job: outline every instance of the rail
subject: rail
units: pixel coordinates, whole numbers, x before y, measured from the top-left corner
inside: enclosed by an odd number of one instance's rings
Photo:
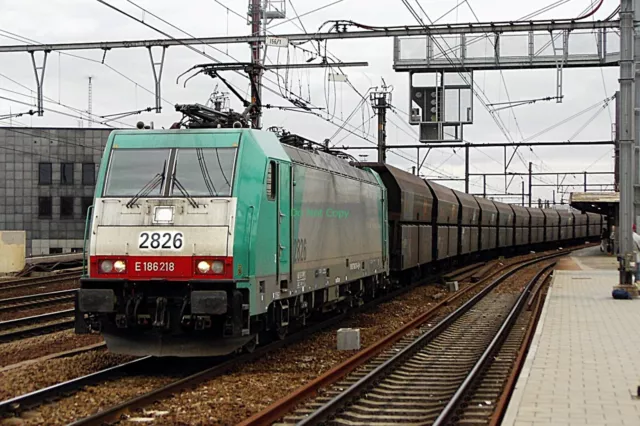
[[[80,278],[81,273],[77,271],[71,271],[69,272],[64,272],[56,274],[34,277],[23,278],[5,281],[0,281],[0,291],[12,290],[22,288],[26,288],[39,285],[52,284],[73,280]]]
[[[566,254],[564,251],[550,255],[537,258],[523,263],[502,275],[465,303],[459,308],[450,314],[438,324],[400,351],[377,367],[308,416],[299,422],[298,425],[311,425],[325,422],[351,401],[355,399],[374,383],[394,368],[445,331],[451,324],[467,312],[503,281],[517,272],[531,265]]]
[[[469,390],[471,386],[479,377],[491,359],[493,355],[505,339],[510,330],[526,303],[528,297],[544,273],[556,265],[555,261],[541,270],[532,278],[526,286],[496,335],[452,397],[433,424],[433,426],[440,426],[448,424],[455,412],[456,407],[460,405],[464,396]]]
[[[39,323],[53,321],[60,319],[71,318],[74,314],[74,309],[68,309],[49,313],[10,320],[0,322],[0,343],[4,343],[35,335],[40,335],[71,328],[74,322],[72,319],[28,327],[29,325],[33,325]],[[6,332],[3,331],[17,329],[17,330]]]
[[[536,327],[541,316],[544,304],[544,296],[535,297],[539,292],[542,286],[536,285],[530,295],[530,300],[534,299],[536,300],[528,326],[524,334],[522,343],[511,369],[511,374],[507,379],[500,395],[496,403],[495,411],[490,419],[489,426],[499,426],[505,414],[508,407],[508,402],[516,385],[517,380],[524,365],[528,349],[531,345],[535,333]],[[540,283],[544,283],[545,279],[541,279]],[[526,310],[531,310],[529,305]]]
[[[76,378],[19,396],[0,402],[0,415],[11,412],[20,411],[33,406],[41,404],[45,401],[50,400],[56,397],[79,389],[83,387],[125,372],[131,368],[138,368],[141,364],[149,361],[152,357],[144,357],[80,377]]]
[[[166,386],[104,410],[86,418],[77,420],[72,426],[102,424],[118,420],[121,415],[132,410],[146,406],[161,398],[171,395],[182,389],[199,384],[229,370],[240,363],[259,358],[270,352],[305,338],[314,333],[339,323],[352,314],[369,309],[379,304],[392,299],[434,277],[430,277],[425,280],[421,280],[409,286],[399,289],[373,301],[369,302],[349,313],[342,314],[320,323],[303,329],[282,341],[276,341],[261,348],[250,354],[245,354],[221,364],[179,380]]]
[[[76,293],[77,289],[69,289],[71,290],[66,290],[22,296],[0,299],[0,313],[8,312],[17,310],[28,309],[41,306],[56,304],[72,301]]]

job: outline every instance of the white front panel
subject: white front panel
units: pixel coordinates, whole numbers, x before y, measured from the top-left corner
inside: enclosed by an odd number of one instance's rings
[[[93,218],[90,252],[93,255],[143,255],[158,256],[195,255],[232,256],[234,234],[236,198],[197,199],[199,205],[196,209],[185,199],[143,199],[137,201],[138,206],[126,207],[128,199],[112,198],[101,198],[96,200]],[[173,206],[172,223],[154,223],[154,213],[157,206]]]
[[[231,237],[228,227],[224,226],[213,227],[209,226],[185,227],[168,229],[166,226],[150,229],[159,236],[159,248],[152,248],[153,241],[149,238],[140,238],[140,233],[149,233],[150,228],[133,226],[127,227],[99,226],[95,241],[96,250],[93,254],[104,255],[119,255],[180,256],[207,255],[216,256],[231,256],[233,247],[229,241]],[[167,239],[162,237],[172,231],[182,233],[182,245],[177,249],[172,247],[164,248],[172,242],[165,243]],[[146,241],[147,245],[140,244]]]

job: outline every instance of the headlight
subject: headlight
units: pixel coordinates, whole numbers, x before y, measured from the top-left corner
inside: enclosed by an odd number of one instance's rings
[[[210,263],[206,261],[200,261],[197,266],[199,272],[204,274],[210,271],[211,267]]]
[[[113,262],[110,260],[103,260],[100,265],[100,268],[104,273],[108,273],[112,272],[113,268]]]
[[[163,223],[168,224],[173,223],[174,213],[174,206],[156,206],[154,210],[154,216],[153,223]]]
[[[222,261],[217,260],[212,263],[212,269],[214,273],[218,274],[222,273],[224,269],[224,265]]]
[[[126,268],[126,264],[125,262],[121,260],[118,260],[114,262],[113,267],[114,268],[116,272],[120,273],[124,272]]]

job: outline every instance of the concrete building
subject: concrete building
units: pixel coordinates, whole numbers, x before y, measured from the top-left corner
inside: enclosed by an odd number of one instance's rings
[[[0,128],[0,230],[26,230],[26,256],[59,253],[65,253],[82,250],[87,207],[92,204],[98,167],[106,141],[112,129],[50,128],[6,128]]]

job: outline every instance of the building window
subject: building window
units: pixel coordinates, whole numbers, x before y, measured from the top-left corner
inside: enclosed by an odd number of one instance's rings
[[[74,176],[73,177],[74,171],[74,163],[61,163],[61,184],[64,185],[72,185]]]
[[[49,250],[49,254],[61,254],[63,253],[63,249],[62,248],[58,248],[52,247]]]
[[[91,197],[82,197],[82,203],[81,201],[82,207],[82,217],[86,219],[88,209],[93,203],[93,198]]]
[[[42,185],[51,185],[52,181],[52,163],[39,163],[39,184]]]
[[[95,164],[93,163],[83,163],[82,172],[82,184],[85,185],[95,185]]]
[[[83,253],[83,248],[79,248],[76,247],[72,248],[71,249],[71,253]]]
[[[72,197],[61,197],[60,200],[60,217],[63,218],[73,218],[74,214],[74,198]]]
[[[52,218],[52,197],[38,197],[38,218]]]

